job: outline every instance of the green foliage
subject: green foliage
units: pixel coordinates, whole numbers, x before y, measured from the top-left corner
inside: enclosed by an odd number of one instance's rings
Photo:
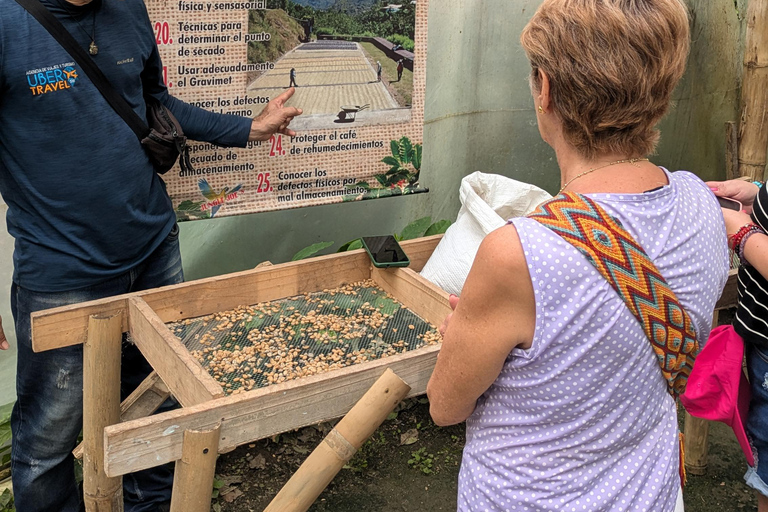
[[[419,177],[422,157],[422,144],[413,144],[408,137],[403,136],[402,139],[390,141],[391,156],[387,156],[382,159],[382,162],[391,167],[385,174],[378,174],[374,176],[381,187],[392,189],[398,188],[404,191],[407,188],[418,186],[417,185]]]
[[[204,219],[210,218],[210,211],[206,210],[205,211],[201,210],[201,206],[206,202],[204,201],[194,202],[190,200],[186,200],[179,204],[176,210],[178,220],[185,221],[185,220]]]
[[[14,403],[10,403],[0,407],[0,469],[6,469],[10,464],[11,440],[11,432],[10,419],[12,410]]]
[[[387,39],[391,42],[396,44],[400,44],[406,51],[414,52],[415,46],[414,40],[406,36],[399,34],[391,34]]]
[[[412,46],[415,33],[415,18],[416,6],[409,3],[403,3],[402,8],[396,12],[389,12],[382,8],[388,3],[375,0],[367,1],[331,0],[268,0],[268,10],[282,10],[295,19],[314,20],[313,33],[320,34],[374,37],[381,37],[402,44],[404,48],[409,49],[406,43],[410,41]]]
[[[13,406],[13,402],[0,407],[0,457],[2,460],[0,467],[4,470],[10,466],[11,438],[11,434],[10,419]],[[15,512],[13,495],[9,489],[5,489],[0,495],[0,512]]]
[[[407,225],[400,234],[395,234],[395,238],[398,240],[407,240],[444,233],[452,223],[450,220],[441,220],[431,224],[431,217],[428,216],[414,221]]]
[[[351,470],[359,473],[369,468],[369,459],[375,459],[379,449],[387,444],[387,439],[383,432],[379,430],[376,434],[372,435],[370,439],[363,444],[361,448],[357,451],[353,457],[343,468]]]
[[[427,216],[416,220],[407,225],[400,234],[395,237],[399,240],[409,240],[421,237],[431,225],[431,217]]]
[[[5,489],[0,495],[0,512],[14,512],[15,510],[14,501],[12,493],[10,489]]]
[[[219,497],[219,493],[221,488],[224,486],[224,481],[214,476],[212,494],[212,499],[215,499]]]
[[[393,234],[398,241],[409,240],[421,237],[444,233],[452,223],[450,220],[442,220],[432,223],[430,215],[416,220],[410,223],[399,233]],[[296,253],[292,259],[294,261],[308,258],[325,249],[331,246],[335,242],[319,242],[303,249]],[[358,249],[362,248],[362,242],[360,238],[356,238],[341,245],[336,252],[339,253]]]
[[[363,248],[362,247],[362,240],[358,238],[350,241],[342,245],[336,252],[344,252]]]
[[[427,452],[426,448],[424,447],[412,453],[411,457],[408,461],[409,466],[422,472],[423,474],[428,475],[433,473],[433,469],[434,455]]]
[[[249,41],[247,54],[249,63],[258,63],[278,60],[284,54],[299,44],[305,33],[304,29],[298,21],[291,18],[284,10],[250,10],[248,16],[248,33],[258,33],[265,32],[270,34],[270,41]]]
[[[318,27],[314,29],[314,30],[317,35],[338,35],[338,33],[335,29],[327,27]]]
[[[430,226],[426,231],[423,236],[430,236],[445,233],[452,223],[450,220],[445,219],[436,222]]]
[[[334,244],[334,242],[321,242],[313,244],[303,249],[298,252],[293,256],[292,261],[302,260],[310,257]]]

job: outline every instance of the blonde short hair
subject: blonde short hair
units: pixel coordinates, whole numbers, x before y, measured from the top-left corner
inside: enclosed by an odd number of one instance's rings
[[[689,46],[689,25],[687,10],[681,0],[545,0],[522,32],[521,41],[533,68],[531,80],[533,89],[538,92],[541,86],[540,69],[548,75],[553,109],[562,121],[565,137],[584,157],[593,158],[602,154],[618,154],[633,157],[645,156],[654,152],[659,136],[656,125],[668,110],[672,92],[684,72]]]

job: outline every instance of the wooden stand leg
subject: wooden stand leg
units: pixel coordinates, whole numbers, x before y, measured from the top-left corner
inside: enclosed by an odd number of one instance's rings
[[[83,478],[84,501],[87,512],[123,512],[122,477],[110,478],[104,474],[104,458],[103,435],[104,427],[120,423],[120,382],[122,327],[122,314],[118,314],[111,316],[90,316],[87,337],[84,347],[83,384],[83,433],[84,437]]]
[[[121,404],[121,414],[120,421],[123,422],[145,417],[153,414],[169,397],[170,393],[167,387],[154,370]],[[76,459],[82,459],[83,449],[83,442],[73,450],[73,454]]]
[[[705,475],[708,463],[708,447],[709,421],[699,418],[694,417],[686,412],[684,422],[684,434],[685,468],[687,473],[694,475]],[[712,329],[719,325],[719,310],[715,310],[713,314]]]
[[[686,472],[693,475],[703,475],[706,473],[708,461],[708,447],[709,421],[691,416],[686,412],[684,429],[685,461]]]
[[[202,431],[186,430],[183,435],[182,458],[176,462],[175,473],[170,512],[209,512],[211,508],[211,500],[220,433],[220,424],[213,429]]]
[[[312,504],[335,476],[379,426],[399,402],[409,393],[411,388],[393,372],[388,369],[310,455],[264,511],[265,512],[306,512]]]

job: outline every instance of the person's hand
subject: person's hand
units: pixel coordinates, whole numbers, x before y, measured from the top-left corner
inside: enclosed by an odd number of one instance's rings
[[[2,327],[2,319],[0,316],[0,350],[8,350],[10,347]]]
[[[729,180],[721,182],[713,181],[707,182],[707,184],[714,194],[719,197],[730,198],[738,201],[743,205],[744,209],[747,213],[751,213],[753,204],[756,196],[760,188],[753,183],[741,180]]]
[[[450,313],[444,320],[442,324],[439,329],[440,335],[444,335],[447,329],[449,323],[453,314],[454,313]],[[449,304],[454,312],[459,302],[459,297],[455,295],[451,294],[449,297]]]
[[[738,232],[739,229],[745,225],[752,223],[752,219],[748,214],[730,209],[721,208],[725,222],[727,235],[731,236]]]
[[[280,95],[274,98],[268,103],[257,117],[253,119],[251,130],[249,137],[249,141],[267,141],[274,133],[281,133],[288,136],[294,136],[297,134],[292,130],[287,127],[294,117],[302,114],[302,110],[294,107],[287,107],[285,104],[295,92],[295,88],[291,87]]]

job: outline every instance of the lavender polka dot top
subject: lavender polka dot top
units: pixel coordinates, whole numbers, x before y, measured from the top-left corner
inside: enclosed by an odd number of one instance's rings
[[[467,422],[467,438],[459,479],[458,510],[463,511],[567,512],[576,511],[673,511],[680,484],[676,409],[652,349],[639,323],[609,284],[576,249],[542,225],[528,218],[511,219],[519,234],[532,279],[536,303],[536,325],[531,349],[513,349],[495,383],[478,400],[476,409]],[[712,193],[698,177],[686,171],[667,173],[670,185],[642,194],[592,194],[588,195],[621,221],[650,256],[692,318],[701,344],[705,343],[711,324],[713,309],[727,278],[728,260],[726,236],[722,215]]]

